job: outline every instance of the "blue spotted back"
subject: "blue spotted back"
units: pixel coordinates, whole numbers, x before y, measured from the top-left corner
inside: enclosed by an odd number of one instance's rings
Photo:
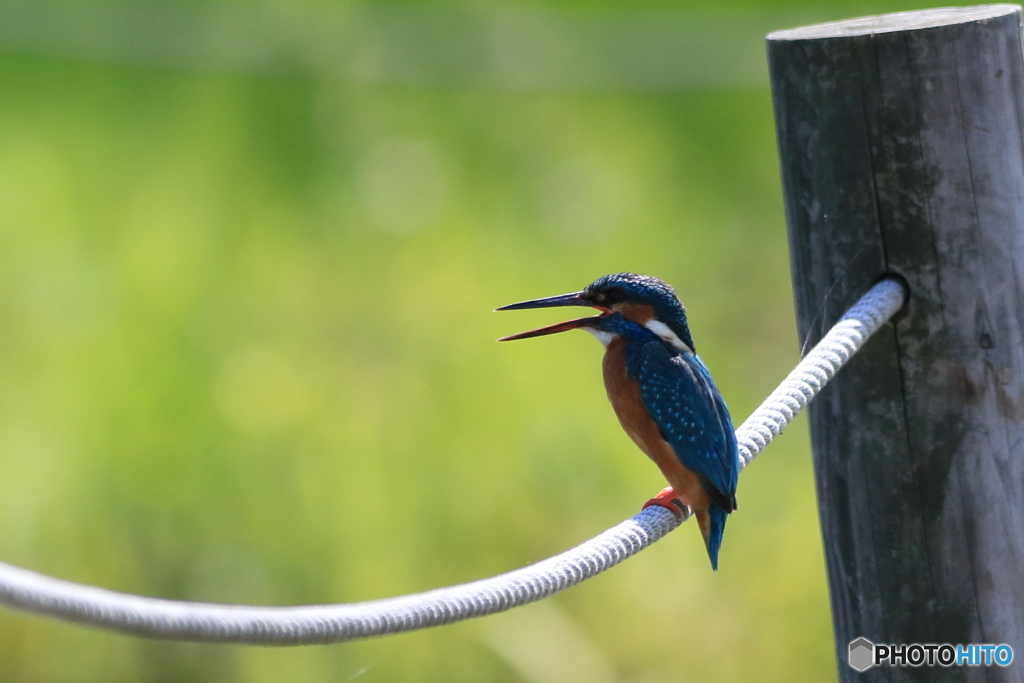
[[[681,462],[686,468],[702,477],[707,491],[714,501],[728,513],[734,509],[739,466],[737,443],[730,416],[723,400],[704,365],[696,355],[675,350],[659,340],[638,340],[625,347],[627,371],[639,384],[644,405]]]

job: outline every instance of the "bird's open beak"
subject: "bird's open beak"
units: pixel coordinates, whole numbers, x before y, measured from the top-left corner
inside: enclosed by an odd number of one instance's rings
[[[599,306],[584,298],[581,291],[568,294],[521,302],[512,304],[496,309],[496,311],[532,309],[537,308],[571,306],[588,306],[600,309],[603,314],[568,321],[508,336],[498,339],[498,342],[542,336],[593,325],[594,321],[606,314],[609,310]]]

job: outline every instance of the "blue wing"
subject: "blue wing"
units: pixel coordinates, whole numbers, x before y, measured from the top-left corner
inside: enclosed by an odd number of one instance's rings
[[[728,411],[706,368],[696,355],[669,350],[662,341],[649,341],[635,346],[628,354],[627,369],[639,384],[644,405],[684,466],[702,477],[717,491],[708,491],[727,512],[734,509],[739,465],[736,438]]]

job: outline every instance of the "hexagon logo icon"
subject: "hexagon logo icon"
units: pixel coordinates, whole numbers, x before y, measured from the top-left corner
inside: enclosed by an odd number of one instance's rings
[[[870,641],[863,637],[860,637],[850,642],[849,647],[848,664],[854,669],[859,672],[863,672],[873,666],[874,644]]]

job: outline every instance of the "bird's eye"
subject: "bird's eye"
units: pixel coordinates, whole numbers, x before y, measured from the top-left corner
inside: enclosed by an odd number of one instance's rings
[[[611,304],[619,303],[623,301],[627,298],[624,291],[618,288],[613,288],[602,294],[602,301]]]

